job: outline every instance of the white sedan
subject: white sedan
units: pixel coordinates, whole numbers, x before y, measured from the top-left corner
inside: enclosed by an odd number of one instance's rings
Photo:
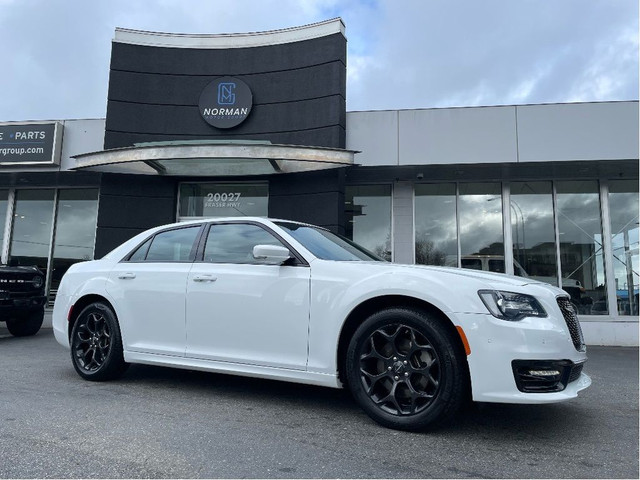
[[[119,377],[131,362],[275,379],[339,388],[346,386],[366,413],[380,424],[396,429],[421,430],[448,420],[468,397],[480,402],[549,403],[572,399],[592,382],[582,371],[587,356],[579,322],[568,295],[563,290],[525,278],[452,268],[401,265],[385,262],[361,247],[320,227],[288,221],[244,217],[202,220],[157,227],[134,237],[99,260],[74,264],[65,275],[58,290],[53,315],[55,339],[70,350],[73,367],[83,379],[99,381]]]

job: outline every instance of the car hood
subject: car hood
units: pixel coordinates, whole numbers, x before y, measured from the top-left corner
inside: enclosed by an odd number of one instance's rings
[[[355,262],[353,263],[367,264],[371,265],[371,268],[387,274],[403,274],[416,275],[427,278],[432,279],[436,277],[441,280],[447,277],[447,282],[456,282],[456,279],[467,279],[477,282],[477,288],[483,288],[498,289],[519,288],[529,285],[535,285],[549,290],[553,290],[556,294],[563,292],[555,287],[546,283],[541,282],[531,278],[522,277],[498,273],[452,267],[417,265],[411,265],[377,262]]]

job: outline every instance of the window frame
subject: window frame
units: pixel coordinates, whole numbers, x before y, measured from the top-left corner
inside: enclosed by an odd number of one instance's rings
[[[195,253],[194,263],[198,263],[212,265],[247,265],[270,266],[266,264],[254,263],[227,263],[209,262],[204,260],[204,252],[210,231],[213,226],[228,225],[252,225],[261,228],[273,236],[287,248],[288,248],[293,258],[286,263],[285,266],[295,266],[308,267],[310,266],[306,259],[278,232],[266,225],[257,221],[247,220],[226,220],[224,221],[213,221],[206,223],[203,227],[198,243],[198,247]]]
[[[139,243],[119,262],[121,263],[141,264],[144,263],[193,263],[200,243],[205,225],[203,224],[188,224],[186,225],[179,225],[158,231],[147,237]],[[187,260],[146,260],[151,246],[158,235],[172,231],[188,229],[197,227],[199,229],[194,240]],[[148,242],[143,260],[130,260],[133,255],[147,242]]]

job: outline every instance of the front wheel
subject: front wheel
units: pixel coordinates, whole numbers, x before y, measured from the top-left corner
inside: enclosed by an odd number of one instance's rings
[[[19,337],[35,335],[40,329],[43,323],[44,313],[44,306],[27,314],[24,317],[15,319],[7,320],[6,325],[9,332],[14,336]]]
[[[114,379],[120,377],[129,366],[124,360],[121,336],[116,316],[109,306],[100,302],[96,302],[83,309],[73,327],[71,337],[71,356],[73,365],[77,373],[84,379],[94,381],[101,381]]]
[[[390,308],[371,315],[356,331],[348,347],[346,363],[347,383],[357,402],[372,419],[389,428],[413,431],[422,430],[440,424],[453,416],[465,400],[467,383],[466,362],[460,343],[440,318],[418,311],[401,308]]]

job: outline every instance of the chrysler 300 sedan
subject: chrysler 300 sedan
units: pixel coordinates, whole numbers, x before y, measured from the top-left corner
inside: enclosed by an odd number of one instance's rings
[[[52,320],[57,341],[70,349],[73,367],[83,379],[100,381],[118,378],[131,362],[258,377],[349,389],[357,402],[370,417],[386,427],[420,431],[450,419],[466,399],[483,402],[524,403],[550,403],[572,399],[592,382],[582,371],[587,355],[579,323],[567,292],[527,278],[451,268],[393,264],[383,261],[363,248],[322,228],[289,221],[242,217],[200,220],[157,227],[138,235],[98,260],[73,265],[65,275],[58,290]]]

